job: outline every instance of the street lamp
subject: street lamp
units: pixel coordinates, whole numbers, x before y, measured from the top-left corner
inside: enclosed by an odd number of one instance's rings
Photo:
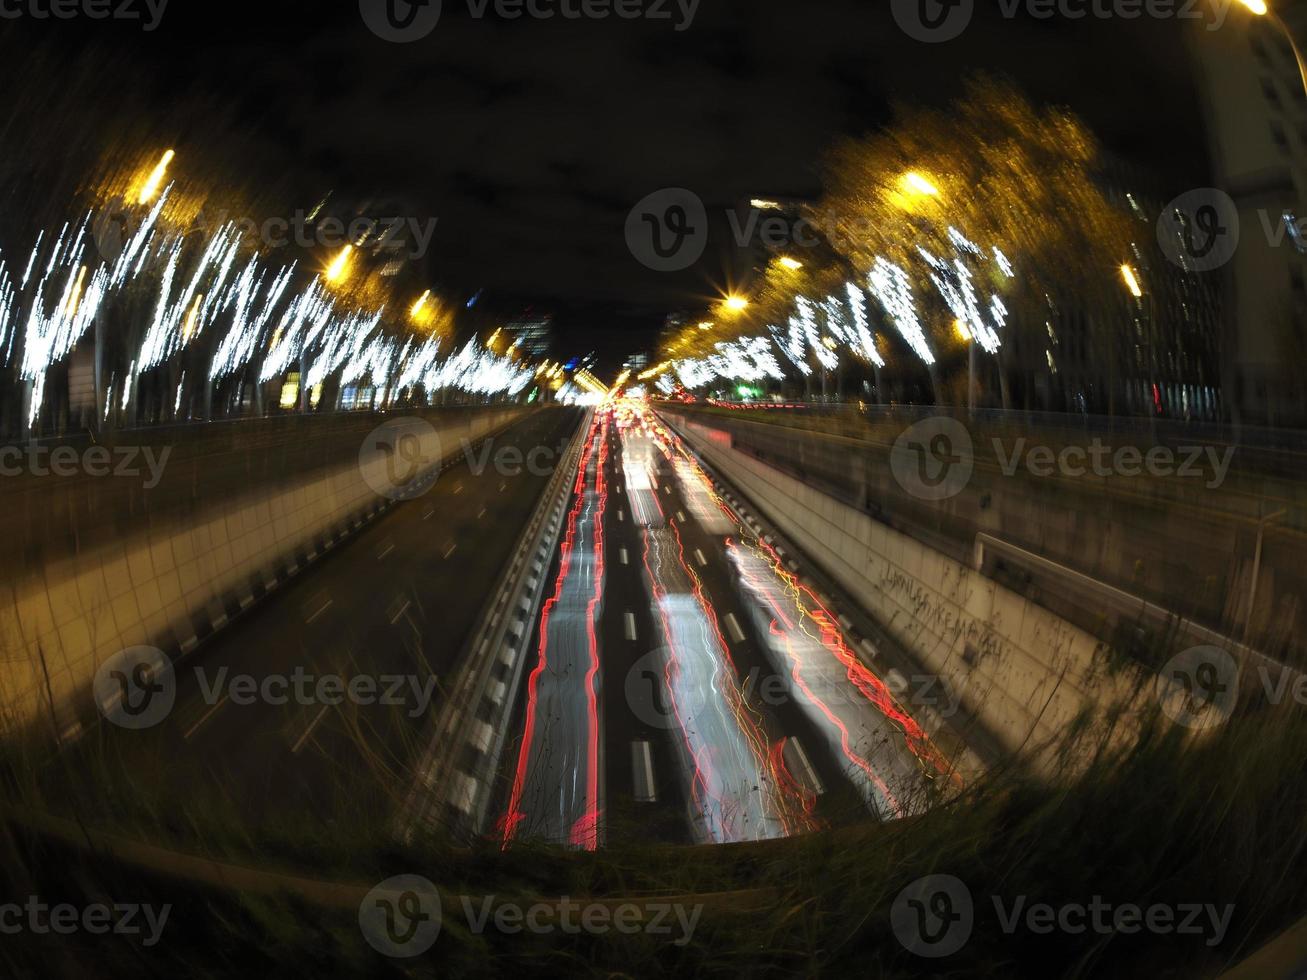
[[[904,175],[901,182],[906,189],[918,195],[933,197],[939,196],[939,190],[934,183],[916,171],[911,171]]]
[[[1143,293],[1137,278],[1132,267],[1128,264],[1123,264],[1120,268],[1121,275],[1131,295],[1137,299],[1143,298]]]
[[[324,277],[328,283],[339,284],[345,277],[353,248],[351,244],[346,244],[327,267]]]
[[[741,312],[748,307],[749,302],[746,298],[736,295],[730,295],[725,300],[725,308],[732,313],[737,313]]]
[[[1305,92],[1307,92],[1307,65],[1295,39],[1285,23],[1270,8],[1265,0],[1239,0],[1239,3],[1254,15],[1265,18],[1274,25],[1288,42],[1296,60]]]
[[[143,205],[150,203],[157,194],[161,186],[169,165],[175,156],[174,150],[168,149],[163,155],[159,162],[147,178],[139,194],[139,203]]]

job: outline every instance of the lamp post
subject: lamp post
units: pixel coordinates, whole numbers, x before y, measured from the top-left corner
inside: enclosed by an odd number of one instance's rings
[[[1254,15],[1264,18],[1276,28],[1287,41],[1294,55],[1300,74],[1300,79],[1307,93],[1307,64],[1294,36],[1282,19],[1271,10],[1266,0],[1239,0],[1240,4]]]

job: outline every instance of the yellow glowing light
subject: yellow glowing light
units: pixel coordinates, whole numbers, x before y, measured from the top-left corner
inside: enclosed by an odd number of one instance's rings
[[[765,199],[751,199],[750,203],[752,207],[762,210],[779,210],[782,206],[777,202]]]
[[[184,341],[188,341],[193,336],[201,305],[203,301],[203,294],[199,294],[196,298],[194,303],[187,315],[186,319],[183,325],[182,336]]]
[[[291,373],[282,386],[279,401],[279,407],[286,410],[297,408],[299,397],[299,373]]]
[[[702,330],[707,330],[711,329],[715,324],[711,321],[703,321],[698,324],[698,328]],[[679,343],[673,346],[679,347],[681,345]]]
[[[964,342],[970,342],[973,338],[965,323],[960,319],[956,319],[954,323],[955,334]]]
[[[726,309],[732,312],[740,312],[747,308],[749,304],[748,300],[740,296],[732,295],[726,298],[725,303]]]
[[[917,172],[913,171],[904,175],[902,182],[905,187],[916,194],[928,196],[939,196],[939,190],[932,182]]]
[[[781,266],[788,270],[796,271],[804,267],[802,263],[788,256],[782,256],[778,261]]]
[[[353,245],[346,244],[335,257],[326,270],[325,277],[329,283],[338,283],[344,279],[348,267],[350,256],[353,250]]]
[[[1251,12],[1259,16],[1266,15],[1269,11],[1268,5],[1262,0],[1239,0],[1240,3]]]
[[[169,165],[175,156],[174,150],[168,149],[147,179],[139,194],[139,203],[148,204],[157,194],[161,186]]]
[[[71,317],[75,314],[79,304],[83,288],[86,272],[86,266],[84,265],[79,268],[78,275],[73,289],[66,301],[63,311],[67,317]]]
[[[1120,271],[1128,289],[1135,298],[1141,298],[1143,294],[1140,285],[1132,268],[1127,264],[1122,264]]]
[[[422,312],[431,294],[431,290],[427,289],[416,301],[411,308],[410,313],[412,317],[417,318]]]

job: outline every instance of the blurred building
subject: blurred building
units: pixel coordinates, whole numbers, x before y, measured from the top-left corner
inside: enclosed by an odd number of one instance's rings
[[[552,347],[552,315],[532,316],[528,314],[507,323],[502,327],[503,333],[511,338],[513,343],[526,358],[538,361],[544,359]]]
[[[1307,95],[1290,35],[1307,40],[1307,4],[1301,0],[1274,0],[1273,4],[1288,32],[1234,3],[1220,31],[1195,26],[1187,34],[1204,113],[1215,186],[1232,196],[1239,215],[1239,242],[1233,257],[1219,272],[1227,306],[1224,343],[1226,355],[1224,384],[1232,416],[1252,423],[1307,424],[1307,387],[1301,383],[1302,358],[1307,351],[1307,261],[1298,223],[1307,217]]]

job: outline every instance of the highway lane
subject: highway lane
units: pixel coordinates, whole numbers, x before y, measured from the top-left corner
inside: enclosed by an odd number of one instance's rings
[[[578,463],[578,472],[560,543],[554,586],[540,610],[534,659],[526,684],[523,730],[517,751],[507,809],[500,827],[505,840],[530,837],[592,850],[599,846],[601,797],[598,688],[599,642],[594,628],[604,595],[604,511],[608,495],[609,417],[601,411],[594,418]]]
[[[140,781],[150,795],[258,821],[277,815],[320,822],[346,818],[385,819],[402,796],[411,763],[443,703],[441,680],[454,670],[479,613],[549,477],[546,467],[521,468],[521,456],[506,454],[512,465],[500,468],[481,453],[464,453],[424,495],[399,505],[332,550],[214,636],[177,667],[177,703],[163,722],[144,731],[126,731],[104,722],[61,755],[64,793],[78,794],[90,774],[118,793]],[[582,414],[572,409],[545,409],[508,428],[491,446],[526,453],[539,446],[555,454],[575,429]],[[331,676],[358,683],[363,696],[395,703],[338,703],[330,686],[319,691],[317,681]],[[249,675],[256,686],[281,675],[291,682],[267,689],[280,704],[270,703],[257,691],[253,703],[242,704],[239,675]]]
[[[625,403],[599,412],[568,535],[603,554],[603,562],[556,559],[555,571],[564,601],[545,610],[537,627],[547,655],[532,666],[542,683],[518,714],[519,750],[508,777],[517,788],[504,805],[504,841],[525,835],[585,847],[615,835],[710,844],[783,836],[842,821],[903,816],[922,807],[939,781],[955,784],[949,764],[885,685],[847,646],[834,616],[720,500],[697,462],[647,409]],[[578,808],[576,788],[599,757],[603,792]]]

